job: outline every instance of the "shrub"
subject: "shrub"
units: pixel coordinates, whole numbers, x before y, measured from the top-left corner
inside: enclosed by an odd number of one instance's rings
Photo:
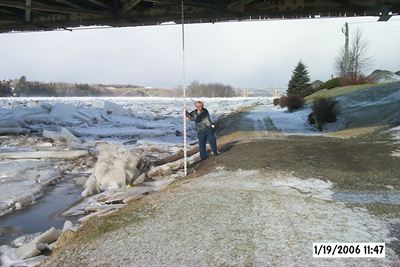
[[[295,110],[302,108],[304,106],[305,102],[304,98],[300,96],[294,95],[293,96],[289,96],[287,99],[287,107],[289,112],[293,112]]]
[[[280,101],[280,99],[278,98],[274,98],[273,101],[273,105],[275,106],[279,105]]]
[[[286,96],[281,96],[279,99],[279,104],[281,108],[287,107],[288,99],[288,97]]]
[[[357,77],[359,78],[355,78],[350,76],[341,77],[340,80],[340,84],[341,86],[356,85],[365,84],[369,82],[367,78],[361,75]]]
[[[331,79],[327,81],[319,87],[321,88],[319,89],[331,89],[337,87],[341,85],[340,80],[341,82],[341,78],[340,77],[336,77],[336,78]]]
[[[312,109],[313,112],[309,114],[308,119],[309,123],[311,124],[315,124],[318,130],[322,130],[324,124],[334,122],[337,120],[338,110],[338,101],[334,99],[321,97],[314,100],[313,104]]]

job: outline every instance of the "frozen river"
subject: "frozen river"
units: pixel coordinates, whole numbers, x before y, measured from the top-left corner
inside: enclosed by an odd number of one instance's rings
[[[88,156],[78,162],[74,155],[66,155],[72,151],[88,151],[95,154],[99,143],[111,143],[133,148],[139,148],[148,151],[148,157],[155,159],[173,154],[182,148],[182,99],[176,98],[141,97],[137,98],[41,98],[0,98],[0,232],[1,244],[6,242],[18,233],[27,233],[47,230],[51,225],[58,226],[65,219],[57,217],[60,212],[78,199],[81,188],[74,185],[69,179],[85,179],[93,171],[93,165],[84,161],[89,161]],[[202,99],[215,120],[246,107],[262,104],[271,103],[271,98],[217,98]],[[189,122],[189,141],[194,141],[196,137],[193,125]],[[38,203],[32,208],[24,208],[34,203]],[[3,215],[18,210],[14,215]]]

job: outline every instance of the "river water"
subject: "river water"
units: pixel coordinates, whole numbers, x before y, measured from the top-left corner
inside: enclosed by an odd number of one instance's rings
[[[71,206],[80,201],[82,188],[67,180],[51,186],[48,188],[46,193],[41,197],[37,199],[36,204],[12,213],[0,217],[0,245],[8,244],[18,236],[45,231],[52,227],[62,229],[65,220],[69,220],[73,221],[75,218],[68,217],[68,218],[62,216],[61,213]]]

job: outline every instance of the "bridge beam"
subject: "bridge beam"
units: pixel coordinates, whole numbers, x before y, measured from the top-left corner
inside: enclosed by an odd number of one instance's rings
[[[26,0],[25,3],[25,20],[26,22],[30,22],[31,20],[31,0]]]

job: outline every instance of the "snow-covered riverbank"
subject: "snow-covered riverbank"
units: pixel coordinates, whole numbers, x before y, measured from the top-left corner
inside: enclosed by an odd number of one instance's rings
[[[182,99],[176,98],[1,98],[0,105],[0,216],[13,211],[22,209],[34,204],[36,200],[48,191],[48,186],[66,179],[71,179],[82,185],[93,172],[95,177],[100,173],[111,176],[123,169],[129,171],[124,175],[136,178],[147,187],[138,191],[128,189],[120,191],[110,191],[108,198],[120,197],[120,201],[129,201],[151,191],[157,190],[173,180],[149,182],[138,176],[138,166],[132,164],[132,160],[139,164],[137,159],[110,158],[103,153],[102,158],[108,159],[95,165],[102,144],[109,144],[109,152],[114,149],[117,155],[139,155],[151,161],[174,154],[182,149]],[[214,98],[212,99],[202,99],[215,120],[245,107],[271,103],[271,98]],[[84,215],[95,210],[87,211],[87,206],[98,205],[89,199],[85,205],[77,206],[78,212],[72,212],[72,215],[79,214]],[[193,125],[189,123],[189,142],[195,141],[196,137]],[[13,225],[6,225],[0,232],[7,235],[7,229],[12,229]],[[114,210],[118,205],[106,206],[108,212]],[[93,180],[93,187],[101,186],[97,180]],[[174,168],[179,168],[180,163],[177,164]],[[79,207],[84,208],[79,213]],[[98,210],[102,207],[96,206]]]

